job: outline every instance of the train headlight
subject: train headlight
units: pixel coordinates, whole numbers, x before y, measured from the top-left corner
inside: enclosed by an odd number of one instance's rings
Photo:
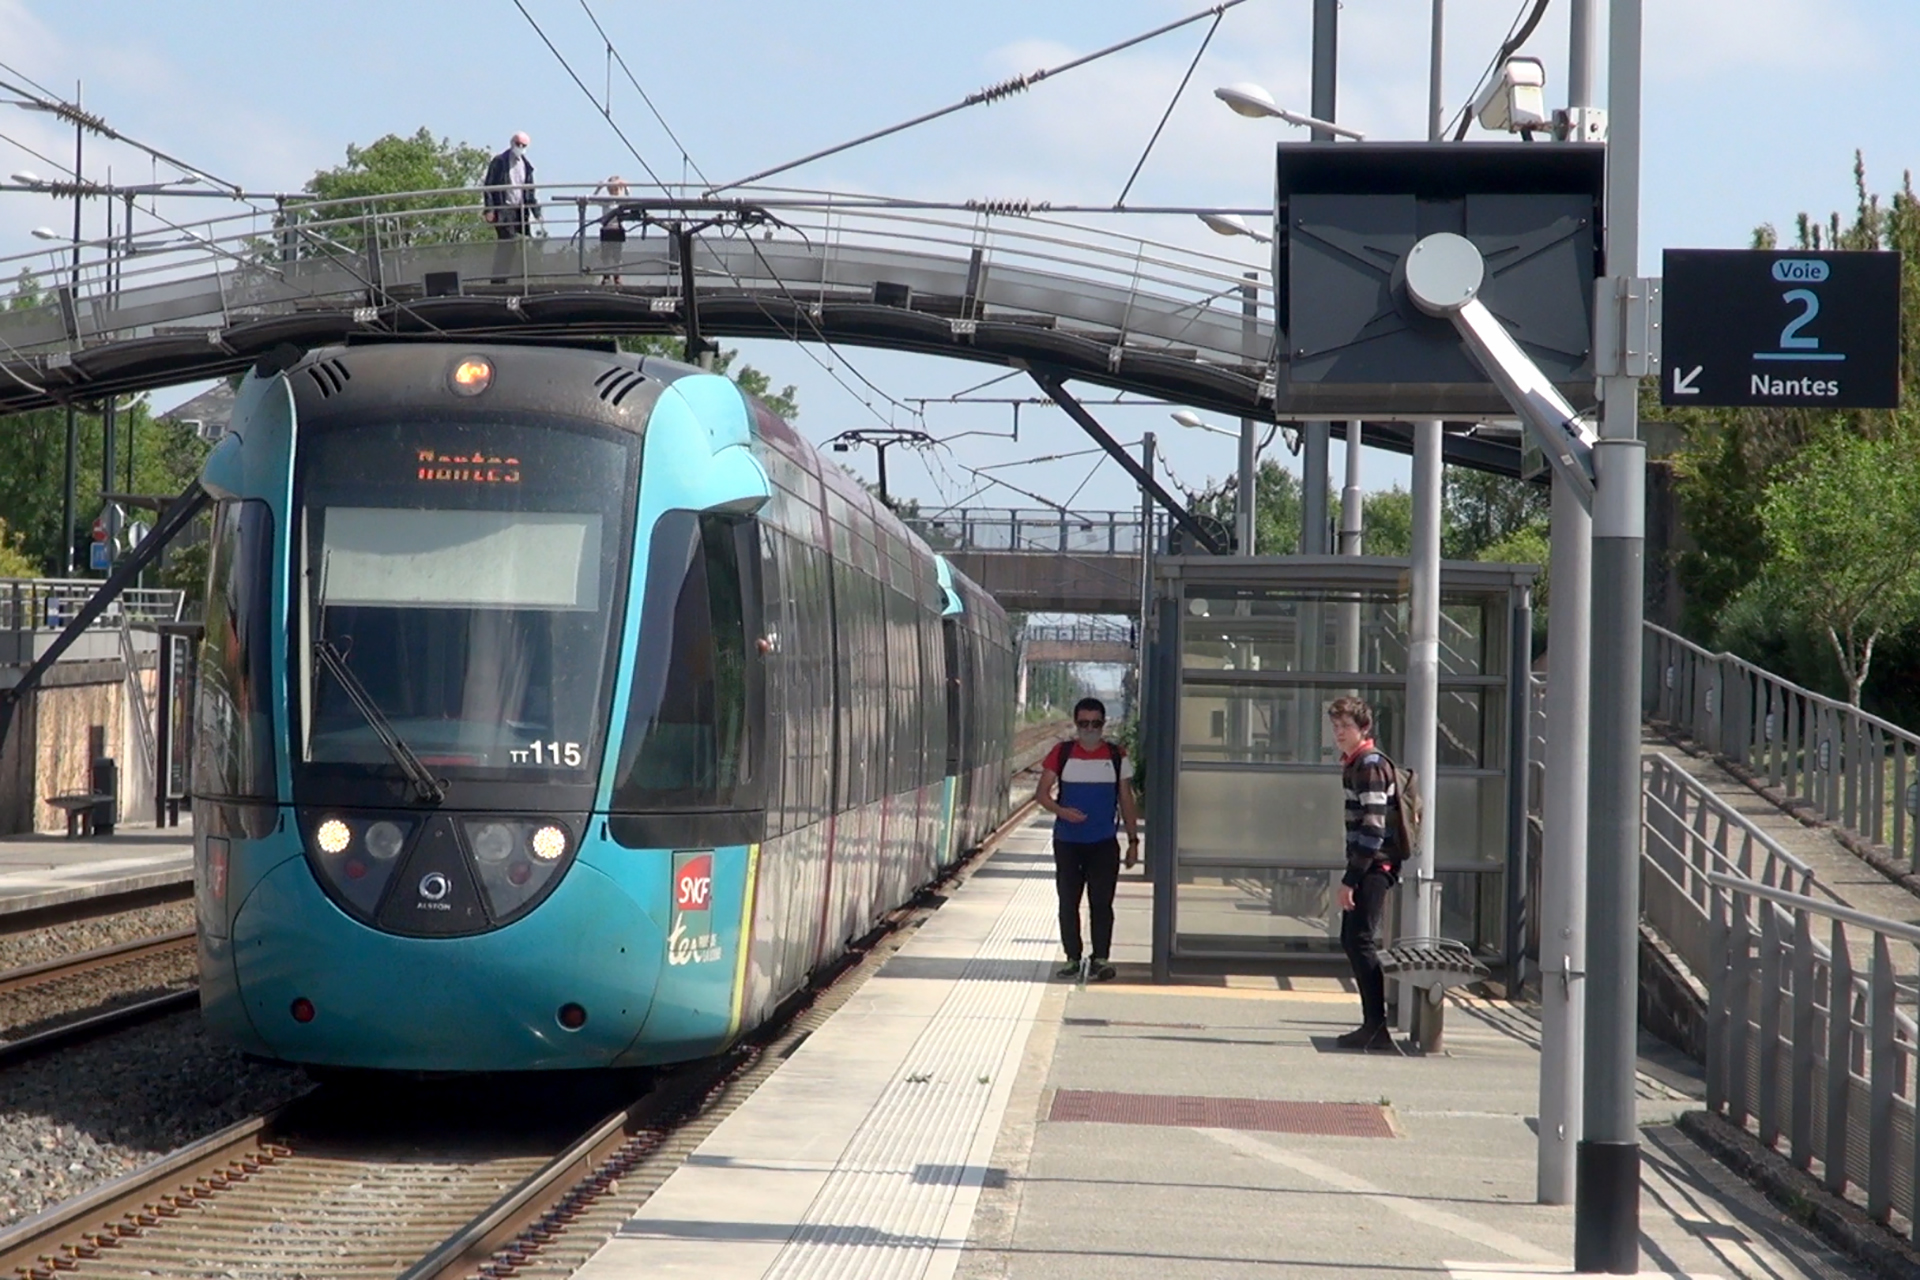
[[[479,826],[471,831],[470,841],[475,858],[484,863],[495,864],[504,862],[512,855],[514,844],[512,832],[504,823],[490,822]]]
[[[490,384],[493,371],[490,362],[481,357],[465,357],[458,362],[449,375],[451,388],[457,394],[468,396],[477,395],[486,390]]]
[[[322,852],[331,855],[335,855],[345,852],[352,842],[352,832],[347,823],[338,818],[328,818],[318,825],[315,835],[316,843]]]
[[[567,841],[565,832],[557,826],[548,825],[541,827],[534,832],[530,841],[530,847],[535,857],[547,862],[555,861],[565,853]]]
[[[404,846],[404,833],[397,824],[389,821],[373,823],[365,832],[366,851],[375,859],[386,861],[396,858]]]

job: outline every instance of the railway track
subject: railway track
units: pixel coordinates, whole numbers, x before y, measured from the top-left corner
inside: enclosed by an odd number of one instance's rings
[[[0,1067],[195,1006],[198,991],[180,988],[181,981],[191,982],[195,942],[193,929],[177,929],[0,971],[0,1052]],[[94,916],[105,918],[155,903],[150,890],[133,895],[93,899]],[[90,917],[69,910],[60,923],[83,921]],[[17,921],[7,920],[7,932],[20,932]]]
[[[904,941],[913,923],[939,904],[925,895],[892,915],[772,1025],[725,1057],[661,1073],[636,1100],[630,1077],[397,1084],[386,1078],[329,1082],[291,1104],[226,1129],[0,1233],[0,1275],[49,1280],[57,1276],[165,1279],[214,1275],[249,1280],[325,1274],[331,1280],[445,1280],[570,1274],[721,1120],[838,1008]],[[1024,803],[982,848],[988,851],[1032,811]],[[625,1082],[630,1095],[609,1107],[606,1096]],[[955,870],[960,877],[980,860],[976,856]]]

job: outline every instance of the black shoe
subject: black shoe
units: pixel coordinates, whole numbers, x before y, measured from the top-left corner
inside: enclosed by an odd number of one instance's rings
[[[1383,1025],[1376,1029],[1371,1038],[1361,1046],[1363,1051],[1372,1052],[1401,1053],[1400,1047],[1393,1038],[1390,1029]]]
[[[1089,977],[1090,981],[1101,982],[1114,980],[1117,976],[1117,971],[1111,964],[1104,960],[1096,957],[1091,962]]]
[[[1349,1049],[1369,1049],[1377,1037],[1387,1035],[1387,1030],[1384,1024],[1363,1023],[1363,1025],[1338,1037],[1335,1042],[1338,1047]]]
[[[1062,979],[1072,979],[1078,977],[1081,971],[1081,961],[1077,959],[1071,959],[1055,971],[1055,977]]]

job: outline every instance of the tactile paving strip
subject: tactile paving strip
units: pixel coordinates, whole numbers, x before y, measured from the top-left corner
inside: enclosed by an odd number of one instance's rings
[[[1222,1129],[1346,1137],[1389,1138],[1396,1136],[1381,1106],[1365,1104],[1269,1100],[1258,1099],[1146,1094],[1062,1089],[1056,1092],[1047,1118],[1054,1122],[1084,1122]]]

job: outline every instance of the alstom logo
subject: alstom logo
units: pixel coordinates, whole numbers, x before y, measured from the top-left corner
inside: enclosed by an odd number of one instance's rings
[[[701,854],[684,862],[676,869],[675,906],[679,911],[707,911],[710,906],[712,883],[712,854]]]

